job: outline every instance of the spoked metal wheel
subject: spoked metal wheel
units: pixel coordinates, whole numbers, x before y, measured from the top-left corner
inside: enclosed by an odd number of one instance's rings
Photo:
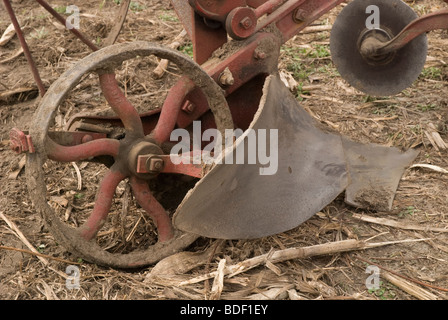
[[[146,42],[131,43],[109,46],[88,56],[62,75],[50,88],[42,100],[29,130],[32,137],[36,152],[28,155],[26,169],[29,191],[35,206],[43,217],[48,228],[55,238],[60,243],[69,251],[92,263],[119,268],[131,268],[152,264],[165,257],[184,249],[197,239],[197,235],[184,233],[174,229],[169,215],[150,190],[149,183],[153,179],[166,173],[201,178],[203,171],[202,165],[174,165],[163,147],[175,126],[180,103],[188,92],[194,88],[200,88],[204,94],[213,113],[218,130],[233,129],[233,121],[225,98],[221,89],[201,67],[188,57],[176,51]],[[79,144],[68,146],[58,142],[49,133],[49,129],[53,125],[56,112],[70,92],[87,76],[92,73],[98,74],[102,91],[108,104],[121,121],[125,131],[121,138],[84,136]],[[98,185],[93,208],[87,218],[77,227],[68,224],[58,217],[48,203],[48,186],[43,168],[48,159],[58,162],[69,162],[92,159],[98,157],[106,157],[113,159]],[[183,72],[183,78],[175,84],[176,90],[170,90],[165,100],[156,127],[148,135],[144,130],[139,113],[128,100],[118,85],[113,71],[125,61],[139,57],[152,56],[171,61]],[[158,232],[158,241],[143,250],[137,249],[127,253],[112,253],[102,247],[96,240],[98,233],[107,220],[117,186],[125,179],[129,181],[135,200],[153,220]]]

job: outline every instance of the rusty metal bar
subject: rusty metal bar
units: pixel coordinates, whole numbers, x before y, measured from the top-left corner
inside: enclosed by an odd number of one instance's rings
[[[96,198],[95,204],[92,212],[89,217],[86,221],[80,228],[80,234],[82,238],[86,240],[90,240],[94,238],[100,229],[104,224],[109,213],[112,203],[112,201],[116,188],[120,182],[127,177],[120,172],[112,169],[106,174],[101,183],[97,193]]]
[[[47,154],[48,158],[55,161],[66,162],[79,161],[102,155],[107,155],[117,157],[119,152],[120,143],[118,140],[108,139],[102,139],[94,140],[89,142],[74,146],[63,146],[58,144],[48,137],[46,143]]]
[[[257,27],[257,31],[262,30],[260,29],[274,21],[277,27],[283,35],[283,42],[287,41],[293,37],[317,19],[346,0],[289,0],[269,16],[266,22]]]
[[[34,0],[37,2],[62,24],[65,26],[84,43],[93,51],[96,51],[100,49],[94,44],[94,43],[89,40],[78,30],[73,26],[61,15],[57,12],[47,3],[43,0]]]
[[[139,179],[134,176],[130,176],[130,182],[134,197],[139,204],[148,214],[154,221],[157,227],[158,233],[158,238],[159,242],[164,242],[169,240],[173,238],[174,233],[170,217],[161,204],[155,199],[150,190],[147,182],[143,180]]]
[[[194,164],[194,158],[193,153],[184,154],[180,155],[157,155],[155,156],[163,161],[163,166],[159,172],[162,173],[168,173],[181,174],[197,178],[202,178],[203,169],[202,160],[202,152],[201,150],[197,156],[199,160],[199,164]],[[154,155],[139,155],[137,162],[137,173],[151,173],[151,171],[148,167],[147,161]],[[182,162],[178,164],[174,164],[172,160],[173,156],[177,158]],[[183,161],[187,163],[183,163]]]
[[[197,178],[202,178],[203,176],[203,167],[202,162],[199,164],[189,163],[191,164],[177,164],[177,165],[172,162],[170,157],[173,155],[169,155],[167,156],[161,156],[162,159],[167,159],[164,163],[165,165],[162,171],[162,173],[170,173],[181,174]],[[192,157],[189,161],[193,161]]]
[[[108,46],[114,44],[117,39],[125,21],[127,14],[131,1],[132,0],[123,0],[118,14],[117,20],[118,22],[114,24],[108,36],[104,42],[103,46]]]
[[[378,55],[383,55],[400,49],[413,40],[422,34],[431,31],[441,29],[448,29],[448,9],[443,9],[423,16],[413,21],[407,26],[393,39],[387,42],[382,42],[378,40],[372,42],[372,39],[368,39],[361,45],[360,50],[361,54],[368,57]]]
[[[9,137],[10,137],[10,149],[14,151],[15,153],[19,154],[28,152],[30,153],[34,153],[35,151],[34,145],[33,145],[31,137],[26,133],[16,128],[12,128],[14,129],[11,129]]]
[[[39,90],[40,95],[42,96],[45,94],[46,90],[38,71],[36,65],[30,52],[29,48],[25,39],[23,33],[16,16],[9,0],[3,0],[3,2],[7,11],[11,21],[14,27],[20,42],[22,48],[29,65],[35,81]]]
[[[177,119],[181,108],[186,96],[194,89],[195,85],[190,79],[186,77],[182,77],[171,89],[168,94],[164,102],[161,112],[160,117],[156,126],[153,133],[153,137],[157,143],[161,144],[169,140],[170,135],[176,124]]]
[[[74,146],[100,139],[106,139],[107,135],[103,133],[74,131],[70,132],[64,131],[49,131],[48,135],[55,143],[65,147]],[[10,148],[18,154],[25,153],[35,153],[35,148],[33,144],[31,136],[28,133],[28,131],[22,131],[17,128],[12,128],[9,135],[10,139]]]
[[[284,0],[269,0],[255,9],[255,13],[257,17],[258,18],[262,17],[265,14],[269,14],[273,12],[276,8],[284,2]]]
[[[137,111],[134,107],[125,96],[121,89],[119,87],[115,77],[115,73],[107,73],[103,74],[100,74],[99,78],[102,91],[106,99],[111,107],[121,120],[126,130],[131,133],[143,137],[144,135],[143,126],[139,115]]]

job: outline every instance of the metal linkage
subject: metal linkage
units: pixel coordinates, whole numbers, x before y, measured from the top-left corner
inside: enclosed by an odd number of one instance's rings
[[[442,29],[448,29],[448,9],[443,9],[423,16],[415,20],[405,27],[399,34],[389,41],[383,42],[374,38],[368,38],[361,44],[360,48],[361,54],[367,57],[371,57],[385,55],[397,51],[422,34],[435,30]]]
[[[9,0],[3,0],[4,5],[7,11],[18,37],[31,71],[35,81],[38,87],[40,95],[42,96],[45,94],[46,90],[39,73],[24,36],[16,16]]]
[[[16,32],[28,63],[31,72],[38,88],[41,96],[45,95],[46,90],[34,60],[31,54],[30,50],[11,4],[11,0],[3,0],[4,5]],[[97,51],[99,48],[82,33],[71,25],[69,21],[56,11],[44,0],[36,0],[36,2],[52,15],[58,21],[93,51]],[[124,0],[121,5],[118,17],[118,22],[113,29],[105,41],[105,45],[110,45],[114,43],[120,31],[125,19],[130,2],[130,0]]]

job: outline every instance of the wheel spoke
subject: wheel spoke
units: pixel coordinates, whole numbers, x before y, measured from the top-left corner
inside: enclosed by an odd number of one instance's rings
[[[179,112],[184,101],[189,92],[190,92],[194,89],[195,85],[190,79],[186,77],[182,77],[171,89],[168,94],[163,105],[159,120],[152,134],[152,136],[157,143],[161,144],[169,140],[171,133],[174,129],[178,116]]]
[[[97,192],[95,204],[92,212],[86,222],[81,226],[80,231],[81,237],[87,240],[93,239],[99,230],[104,224],[106,220],[110,210],[112,204],[112,200],[116,189],[119,183],[127,177],[119,171],[115,171],[112,167],[105,176],[102,181]]]
[[[104,73],[99,76],[101,88],[104,95],[109,104],[114,111],[119,117],[123,123],[124,127],[128,132],[137,136],[143,137],[144,135],[143,126],[139,115],[135,107],[131,104],[122,91],[118,85],[116,78],[114,73]]]
[[[154,221],[157,227],[159,235],[158,237],[160,242],[168,241],[168,240],[172,239],[174,234],[172,225],[171,220],[169,216],[161,204],[156,200],[152,194],[146,181],[139,179],[135,177],[131,177],[130,180],[131,186],[136,200],[140,205],[149,215]]]
[[[120,144],[118,140],[110,139],[100,139],[92,141],[82,144],[74,146],[64,146],[60,145],[52,140],[51,138],[47,137],[46,144],[47,154],[48,158],[55,161],[66,162],[79,161],[102,155],[108,155],[113,157],[117,157],[118,155]]]

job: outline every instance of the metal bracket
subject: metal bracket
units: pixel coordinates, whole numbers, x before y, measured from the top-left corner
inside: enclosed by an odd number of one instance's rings
[[[10,132],[10,146],[13,151],[18,154],[21,154],[26,152],[33,153],[36,151],[32,142],[31,136],[20,130],[16,128],[13,128]]]

